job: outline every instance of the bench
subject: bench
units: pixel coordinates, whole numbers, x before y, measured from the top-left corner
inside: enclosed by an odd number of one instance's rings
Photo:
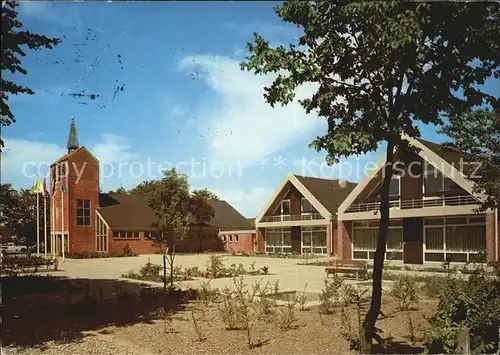
[[[348,274],[355,275],[357,281],[361,275],[364,279],[367,275],[367,264],[365,261],[343,260],[333,260],[330,266],[325,267],[326,276],[327,278],[331,275],[344,274]]]

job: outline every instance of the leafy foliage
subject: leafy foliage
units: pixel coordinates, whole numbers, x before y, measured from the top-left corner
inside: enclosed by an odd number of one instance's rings
[[[449,123],[441,130],[453,140],[449,146],[469,154],[468,161],[480,164],[478,171],[472,165],[468,172],[470,177],[477,183],[476,192],[485,192],[486,198],[482,205],[483,210],[500,207],[500,114],[497,109],[493,111],[483,110],[473,110],[460,115],[450,117]]]
[[[456,353],[456,329],[461,326],[470,328],[471,347],[474,353],[495,353],[498,342],[498,329],[500,325],[500,279],[488,277],[484,270],[479,269],[466,280],[455,278],[446,278],[447,282],[446,287],[440,297],[438,308],[434,316],[429,321],[430,326],[427,332],[426,349],[432,353]]]
[[[8,126],[16,120],[8,104],[9,94],[15,95],[20,94],[26,94],[33,95],[34,91],[27,87],[17,84],[10,80],[6,79],[5,71],[15,74],[27,75],[28,71],[22,67],[21,58],[26,56],[26,47],[30,50],[51,49],[62,41],[58,38],[51,38],[28,31],[22,30],[23,26],[17,17],[17,8],[20,4],[12,0],[8,0],[2,3],[2,29],[1,38],[2,46],[1,69],[2,73],[1,84],[2,91],[1,100],[1,111],[0,126]]]
[[[31,193],[31,191],[26,189],[16,190],[9,184],[0,184],[0,204],[6,208],[2,208],[2,214],[0,214],[0,224],[12,228],[16,236],[25,238],[28,244],[36,244],[36,194]],[[43,211],[43,197],[40,195],[40,236],[44,236]],[[46,213],[48,223],[50,221],[50,199],[48,199]],[[47,224],[47,233],[49,234],[50,223]]]

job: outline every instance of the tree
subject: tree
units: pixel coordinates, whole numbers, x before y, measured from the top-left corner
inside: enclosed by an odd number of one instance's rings
[[[123,186],[121,186],[119,187],[115,190],[116,191],[110,190],[109,193],[120,194],[128,194],[128,192]]]
[[[152,181],[148,183],[150,188],[147,197],[150,206],[155,213],[158,220],[154,225],[157,230],[152,237],[153,244],[159,246],[163,255],[164,269],[164,288],[166,291],[166,264],[167,258],[170,268],[170,287],[173,288],[174,264],[176,252],[175,248],[179,241],[186,238],[191,224],[191,204],[187,176],[176,172],[175,168],[165,171],[164,176],[161,181]]]
[[[22,67],[21,58],[26,56],[25,47],[31,50],[47,49],[51,49],[62,41],[58,38],[50,38],[43,35],[21,30],[23,27],[22,23],[17,19],[17,13],[16,9],[20,4],[12,0],[8,0],[2,3],[2,8],[1,59],[1,69],[2,73],[1,84],[1,110],[0,127],[9,125],[15,121],[15,117],[8,104],[9,94],[15,95],[20,94],[26,94],[33,95],[34,91],[27,87],[14,83],[13,81],[7,80],[4,71],[8,71],[14,74],[28,75],[28,71]]]
[[[193,196],[196,196],[202,198],[206,200],[220,200],[220,198],[214,193],[206,188],[202,188],[204,189],[194,190],[192,193]]]
[[[0,202],[3,207],[0,217],[0,224],[11,227],[17,237],[25,238],[28,245],[36,244],[37,237],[36,208],[36,195],[29,190],[22,189],[18,191],[13,188],[10,184],[0,184]],[[43,196],[40,199],[40,236],[44,236],[43,205]],[[47,201],[47,209],[46,213],[47,219],[47,233],[50,234],[50,198]]]
[[[254,40],[247,45],[250,54],[242,64],[242,69],[252,71],[256,74],[275,74],[275,79],[265,90],[264,98],[271,106],[288,104],[295,98],[297,90],[304,84],[313,84],[317,88],[312,96],[298,101],[307,113],[314,112],[328,121],[327,133],[315,140],[309,145],[318,151],[326,150],[328,164],[338,162],[339,158],[362,154],[376,149],[381,142],[386,143],[386,162],[382,169],[383,177],[381,192],[379,235],[374,259],[372,301],[364,321],[360,352],[369,354],[373,337],[380,338],[373,330],[380,312],[382,292],[382,275],[389,220],[389,188],[393,173],[394,150],[398,148],[415,150],[403,136],[420,137],[418,122],[442,125],[442,114],[456,115],[475,105],[489,104],[495,108],[497,99],[480,91],[476,86],[492,75],[498,78],[499,68],[498,57],[500,42],[498,15],[499,10],[497,4],[487,3],[368,1],[312,1],[291,0],[275,8],[276,14],[285,22],[293,24],[304,30],[297,43],[273,47],[260,35],[254,33]]]
[[[199,227],[199,233],[198,235],[200,252],[202,250],[203,240],[204,237],[203,232],[203,227],[208,225],[215,215],[215,210],[209,202],[211,200],[218,200],[218,197],[207,189],[203,189],[199,190],[194,190],[191,195],[191,212],[193,216],[195,225]]]
[[[128,193],[134,195],[140,195],[147,198],[154,190],[157,186],[157,181],[155,180],[151,180],[147,181],[144,181],[135,187],[129,190]]]
[[[497,111],[492,111],[482,109],[467,112],[461,115],[450,117],[449,123],[443,127],[442,132],[448,135],[453,140],[448,146],[469,154],[469,161],[480,165],[477,171],[472,167],[468,170],[469,178],[478,177],[474,180],[477,184],[475,190],[479,193],[484,192],[486,196],[485,200],[482,204],[481,209],[496,208],[500,208],[500,113]]]

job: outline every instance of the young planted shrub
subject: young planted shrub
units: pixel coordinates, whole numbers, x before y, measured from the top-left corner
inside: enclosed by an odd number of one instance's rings
[[[279,281],[277,280],[272,284],[268,282],[263,286],[259,283],[253,286],[258,288],[257,293],[258,297],[256,301],[260,309],[261,317],[266,321],[270,321],[274,313],[273,309],[276,305],[276,301],[272,297],[278,294],[279,290]]]
[[[398,275],[393,284],[393,288],[391,290],[391,294],[398,302],[398,308],[403,312],[404,312],[407,318],[408,328],[411,341],[414,342],[415,340],[415,329],[411,315],[411,311],[414,306],[418,303],[418,288],[414,279],[407,275]]]
[[[210,255],[209,261],[207,263],[207,274],[212,278],[217,278],[224,274],[226,269],[224,265],[222,256],[218,255]]]
[[[305,305],[307,301],[306,290],[307,286],[307,282],[304,287],[304,289],[301,295],[296,298],[297,303],[300,307],[301,311],[305,311],[306,309]]]
[[[440,296],[437,311],[429,321],[429,328],[427,329],[425,346],[428,352],[435,353],[456,353],[456,330],[460,327],[467,327],[470,331],[471,350],[475,353],[494,353],[499,351],[498,346],[499,339],[498,332],[500,325],[500,279],[488,277],[483,269],[480,269],[470,275],[469,280],[453,279],[448,279],[445,288]]]
[[[370,294],[368,289],[357,287],[347,284],[342,287],[343,301],[341,304],[341,334],[350,344],[351,350],[360,350],[360,340],[363,336],[362,332],[364,332],[363,320],[370,303]],[[381,331],[375,327],[374,332],[374,338],[380,343],[383,339],[377,334]],[[351,315],[353,312],[356,320],[353,322]],[[351,307],[354,307],[354,312],[353,311]]]
[[[139,271],[139,275],[144,278],[145,277],[149,277],[153,276],[154,277],[158,276],[162,268],[162,266],[158,264],[154,264],[150,262],[150,260],[148,260],[148,262],[144,265],[143,265]]]
[[[204,322],[205,322],[208,309],[201,301],[196,301],[190,308],[190,314],[193,327],[197,337],[197,340],[201,342],[206,340],[203,330]]]
[[[319,312],[323,314],[330,314],[334,313],[336,307],[338,306],[341,299],[341,291],[343,284],[343,279],[337,275],[333,275],[333,278],[324,280],[325,286],[320,296],[319,295],[320,301]]]
[[[200,289],[198,293],[198,297],[203,304],[204,306],[208,308],[211,302],[213,302],[217,299],[218,289],[212,290],[210,284],[210,279],[209,281],[205,281],[201,282],[200,287]]]
[[[253,286],[251,291],[248,290],[247,286],[244,282],[242,277],[238,278],[233,278],[233,288],[231,289],[227,288],[222,291],[222,304],[218,307],[223,320],[226,325],[226,329],[243,329],[246,331],[247,341],[249,348],[256,347],[252,340],[252,331],[256,323],[261,317],[261,308],[256,301],[260,288],[259,282]]]
[[[278,327],[283,330],[289,330],[295,327],[296,323],[298,319],[297,317],[295,308],[297,304],[297,299],[294,297],[286,301],[286,306],[278,308],[277,316],[276,318]]]
[[[164,332],[166,333],[170,333],[174,332],[173,325],[172,313],[168,310],[166,310],[162,307],[158,310],[157,315],[157,317],[162,320],[164,328]]]

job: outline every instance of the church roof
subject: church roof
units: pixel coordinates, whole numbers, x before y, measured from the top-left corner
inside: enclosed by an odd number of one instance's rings
[[[140,195],[136,195],[109,193],[101,193],[99,197],[99,206],[98,211],[112,230],[126,230],[147,231],[154,230],[153,224],[157,219],[156,215],[150,207],[147,199]],[[208,200],[215,211],[215,216],[208,225],[225,230],[251,230],[255,228],[248,220],[226,201],[218,200]]]
[[[68,152],[70,152],[79,148],[79,144],[78,140],[74,118],[75,117],[72,117],[71,122],[69,134],[67,144]]]

